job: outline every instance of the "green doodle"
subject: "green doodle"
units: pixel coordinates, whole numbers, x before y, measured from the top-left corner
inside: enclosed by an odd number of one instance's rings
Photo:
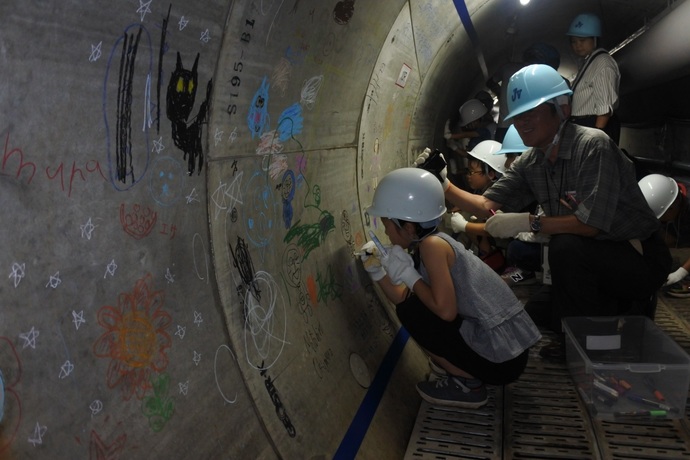
[[[318,301],[322,301],[333,300],[340,297],[342,294],[342,285],[338,284],[329,266],[326,273],[323,278],[321,272],[317,273],[316,282],[318,286]]]
[[[304,251],[303,259],[306,259],[311,251],[317,248],[320,244],[324,242],[327,235],[335,229],[334,216],[327,211],[321,211],[319,222],[312,224],[304,224],[300,225],[300,221],[296,222],[287,233],[283,241],[289,243],[295,238],[297,238],[297,245],[301,247]]]
[[[170,377],[166,374],[162,374],[156,379],[152,378],[151,381],[154,395],[145,397],[142,402],[142,412],[148,419],[149,425],[154,432],[160,432],[171,418],[174,412],[174,401],[168,395],[169,389]]]

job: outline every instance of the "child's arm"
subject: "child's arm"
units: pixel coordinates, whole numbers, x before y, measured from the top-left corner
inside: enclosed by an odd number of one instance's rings
[[[390,278],[380,263],[378,250],[373,241],[369,241],[361,248],[358,254],[365,270],[373,281],[377,282],[388,299],[396,305],[406,299],[409,293],[409,289],[403,284],[395,285]]]
[[[687,259],[684,264],[675,271],[669,274],[665,283],[664,286],[672,285],[680,281],[686,277],[690,271],[690,259]]]
[[[409,293],[409,289],[403,284],[396,285],[392,283],[390,277],[386,275],[385,277],[377,281],[378,285],[379,285],[386,296],[391,302],[397,305],[402,302],[408,297]]]

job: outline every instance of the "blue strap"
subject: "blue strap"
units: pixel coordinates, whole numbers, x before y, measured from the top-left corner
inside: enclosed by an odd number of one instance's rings
[[[489,77],[488,71],[481,47],[479,42],[479,38],[471,20],[470,15],[464,0],[454,0],[454,4],[461,20],[475,51],[475,53],[484,77],[484,81],[487,81]]]
[[[409,338],[409,334],[405,328],[401,327],[396,335],[381,364],[373,381],[352,421],[350,426],[333,458],[335,460],[347,460],[355,458],[368,429],[395,367]]]

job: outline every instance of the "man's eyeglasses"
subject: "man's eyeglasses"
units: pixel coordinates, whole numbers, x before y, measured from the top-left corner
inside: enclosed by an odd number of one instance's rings
[[[468,170],[466,173],[467,176],[472,176],[476,174],[484,174],[482,170],[476,171]]]

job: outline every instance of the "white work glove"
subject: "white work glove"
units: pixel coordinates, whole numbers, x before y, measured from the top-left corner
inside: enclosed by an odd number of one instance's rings
[[[487,220],[485,226],[485,230],[491,235],[497,238],[508,238],[513,237],[522,232],[529,232],[531,229],[529,217],[530,213],[504,213],[498,212]]]
[[[675,271],[669,274],[665,283],[664,286],[668,286],[676,283],[680,281],[688,275],[688,271],[682,267],[680,267]]]
[[[550,235],[540,233],[536,233],[529,231],[531,232],[524,232],[518,233],[515,237],[515,239],[528,243],[548,243],[550,240]]]
[[[380,255],[378,249],[373,241],[370,241],[363,245],[359,252],[360,252],[360,260],[362,261],[364,268],[368,273],[370,277],[373,281],[378,281],[385,277],[387,273],[381,264]]]
[[[412,164],[416,167],[421,168],[425,170],[434,174],[441,183],[445,192],[451,184],[447,177],[447,166],[437,170],[433,167],[425,163],[430,156],[431,152],[430,148],[425,148],[425,149]],[[441,159],[442,157],[445,163],[445,157],[440,153]]]
[[[456,233],[465,232],[468,222],[461,213],[457,212],[453,212],[450,219],[452,231]]]
[[[394,245],[388,250],[388,254],[380,258],[382,265],[390,277],[392,282],[397,285],[403,283],[411,290],[416,282],[422,278],[414,267],[414,262],[411,256],[400,246]]]

